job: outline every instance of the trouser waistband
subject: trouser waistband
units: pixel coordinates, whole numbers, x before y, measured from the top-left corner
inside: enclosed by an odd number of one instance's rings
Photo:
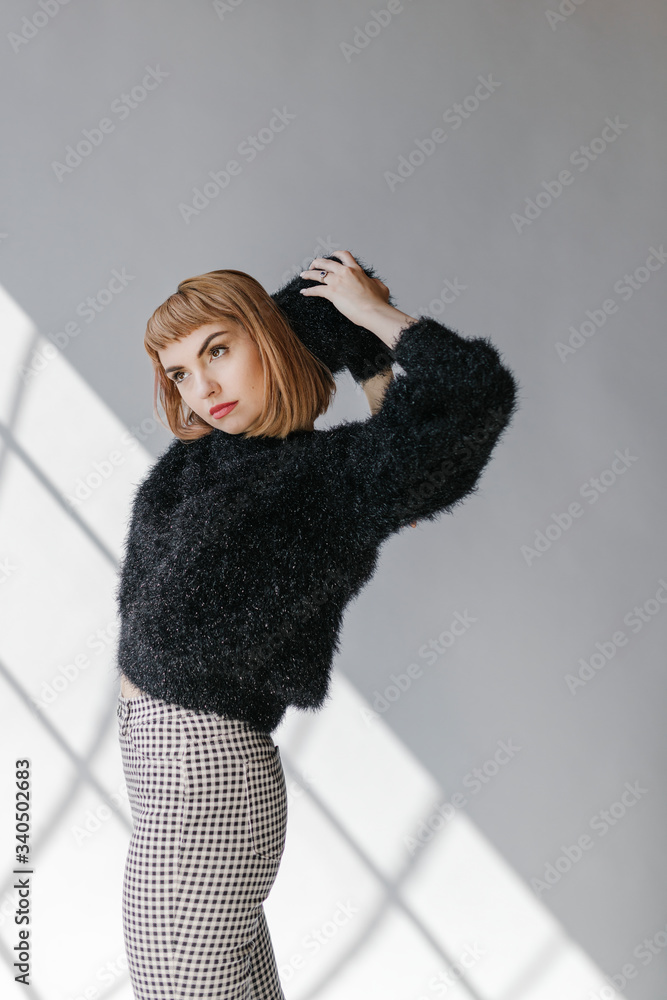
[[[130,726],[148,725],[182,731],[190,739],[218,737],[223,738],[227,737],[237,743],[241,741],[253,742],[271,740],[270,734],[262,732],[243,720],[222,716],[212,712],[189,709],[174,703],[170,703],[146,694],[130,699],[118,694],[117,711],[121,734],[125,733]]]

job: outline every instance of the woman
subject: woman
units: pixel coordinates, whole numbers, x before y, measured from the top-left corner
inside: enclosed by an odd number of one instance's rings
[[[136,491],[117,596],[122,621],[117,662],[122,681],[118,709],[121,746],[134,823],[123,884],[123,923],[131,978],[137,1000],[170,1000],[177,997],[284,998],[262,905],[276,878],[284,847],[287,814],[285,781],[279,751],[271,736],[289,706],[314,711],[324,702],[345,608],[374,573],[382,542],[408,524],[435,519],[474,491],[496,443],[517,407],[515,380],[488,339],[467,340],[429,317],[412,318],[396,308],[386,285],[346,250],[321,258],[271,297],[250,275],[229,269],[185,280],[150,318],[144,343],[155,368],[155,389],[175,438]],[[373,411],[371,418],[316,431],[313,421],[328,408],[336,386],[332,376],[346,368],[365,389]],[[405,371],[395,379],[390,366],[395,360]]]

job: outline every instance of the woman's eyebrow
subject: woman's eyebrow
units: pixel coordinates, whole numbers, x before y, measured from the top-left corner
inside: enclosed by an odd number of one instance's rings
[[[229,337],[232,337],[236,335],[234,331],[228,330],[218,330],[208,335],[200,347],[197,353],[197,357],[201,357],[209,343],[216,337],[220,335],[225,335]],[[183,366],[177,365],[165,369],[166,374],[180,369]]]

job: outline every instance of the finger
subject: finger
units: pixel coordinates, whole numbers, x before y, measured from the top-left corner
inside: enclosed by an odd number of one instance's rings
[[[335,250],[337,251],[332,251],[332,255],[341,258],[349,263],[353,263],[359,265],[356,259],[349,251],[345,250]]]
[[[304,280],[316,280],[319,284],[302,289],[302,291],[307,292],[316,292],[323,289],[331,289],[331,285],[327,285],[323,282],[321,280],[319,276],[319,272],[310,279],[308,277],[308,272],[305,272],[303,276]]]
[[[321,257],[315,257],[309,266],[309,270],[315,270],[319,271],[323,269],[339,273],[346,269],[349,265],[342,263],[337,260]],[[356,263],[353,258],[349,255],[353,263]]]
[[[354,256],[348,250],[338,250],[332,251],[331,257],[324,257],[314,258],[318,262],[322,261],[326,264],[332,263],[331,258],[332,257],[336,258],[340,258],[343,263],[343,266],[348,266],[354,264],[359,266]],[[338,263],[338,261],[334,259],[334,263]]]
[[[335,273],[332,268],[317,267],[313,267],[300,273],[300,277],[311,280],[321,280],[321,275],[323,270],[330,272]]]
[[[328,298],[330,297],[330,289],[328,285],[320,284],[300,289],[299,293],[304,296],[316,296]]]

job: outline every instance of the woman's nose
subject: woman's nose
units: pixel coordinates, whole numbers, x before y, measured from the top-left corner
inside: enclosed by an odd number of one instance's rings
[[[208,398],[212,393],[219,392],[219,386],[216,380],[205,374],[203,374],[197,377],[196,389],[199,396],[203,399]]]

